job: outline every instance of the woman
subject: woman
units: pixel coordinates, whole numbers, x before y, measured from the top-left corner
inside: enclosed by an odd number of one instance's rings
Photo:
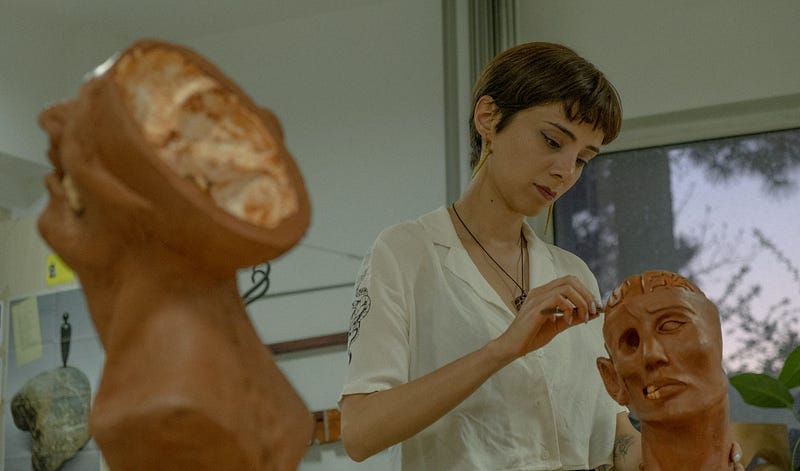
[[[621,108],[617,93],[600,71],[565,46],[535,42],[514,47],[497,56],[485,69],[474,88],[471,126],[473,180],[454,204],[388,229],[379,236],[363,264],[357,285],[348,346],[350,362],[341,401],[343,442],[348,454],[358,462],[399,442],[402,470],[474,470],[638,469],[641,453],[639,435],[627,418],[627,412],[608,396],[594,366],[596,358],[604,355],[597,282],[585,264],[574,255],[540,240],[523,219],[544,212],[578,180],[583,168],[620,132]]]

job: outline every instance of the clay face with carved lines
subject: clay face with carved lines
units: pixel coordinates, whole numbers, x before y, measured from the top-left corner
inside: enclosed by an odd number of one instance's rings
[[[643,422],[685,420],[703,416],[703,411],[720,402],[727,394],[727,379],[722,368],[722,343],[719,316],[715,307],[702,293],[678,285],[666,286],[655,285],[640,292],[631,292],[606,309],[604,336],[620,386],[624,389],[627,404]]]

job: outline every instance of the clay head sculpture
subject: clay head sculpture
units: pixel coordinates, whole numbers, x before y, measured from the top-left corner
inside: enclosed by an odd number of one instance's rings
[[[618,403],[629,406],[641,421],[644,464],[646,469],[728,469],[730,442],[728,426],[728,381],[722,367],[722,342],[720,320],[716,306],[689,280],[674,273],[663,271],[650,271],[629,277],[614,290],[607,301],[603,333],[610,358],[598,358],[597,363],[608,392]],[[698,456],[690,456],[688,461],[679,461],[684,453],[698,452]],[[714,451],[719,451],[721,459],[714,462]],[[682,462],[692,464],[688,468],[678,466]],[[707,438],[709,433],[715,436],[714,441]]]
[[[107,358],[90,419],[91,430],[112,470],[179,469],[205,470],[232,469],[296,469],[311,434],[312,421],[304,404],[286,381],[252,327],[236,288],[236,270],[276,258],[296,244],[309,226],[309,203],[301,174],[284,144],[280,124],[271,112],[261,108],[211,63],[189,49],[158,41],[138,41],[91,73],[82,85],[78,98],[47,108],[39,118],[51,141],[49,156],[56,170],[46,179],[51,201],[39,218],[39,230],[47,242],[77,273]]]
[[[103,222],[127,233],[126,225],[141,227],[130,238],[145,232],[154,234],[172,249],[191,256],[203,264],[225,272],[275,258],[293,246],[305,232],[309,222],[308,199],[300,173],[285,146],[279,122],[270,111],[256,106],[238,87],[211,64],[192,51],[167,44],[149,41],[137,43],[93,72],[84,84],[78,99],[57,105],[42,113],[40,121],[51,137],[50,157],[65,188],[72,212],[82,213],[84,199],[96,196],[99,201],[130,208],[130,212]],[[49,234],[66,221],[50,207],[42,215],[40,228],[51,243],[64,244],[69,240]],[[79,270],[83,262],[99,258],[96,249],[70,247],[64,250],[67,263]],[[51,224],[51,214],[59,224]]]

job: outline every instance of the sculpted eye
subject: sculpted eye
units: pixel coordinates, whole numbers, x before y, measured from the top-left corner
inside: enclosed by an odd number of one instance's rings
[[[624,352],[631,353],[635,351],[638,347],[640,343],[640,338],[638,332],[634,329],[629,329],[624,332],[620,338],[620,347]]]
[[[686,323],[681,321],[675,320],[668,320],[659,325],[659,330],[663,332],[671,332],[676,330],[683,326]]]

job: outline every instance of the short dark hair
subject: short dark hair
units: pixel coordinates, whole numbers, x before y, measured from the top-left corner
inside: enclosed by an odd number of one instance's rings
[[[532,42],[513,47],[499,54],[487,64],[473,88],[472,99],[472,109],[469,122],[470,129],[471,153],[470,163],[473,168],[477,164],[481,151],[482,139],[474,124],[474,108],[481,96],[491,96],[500,114],[500,118],[496,126],[496,131],[501,131],[518,112],[534,106],[563,102],[566,116],[572,121],[591,123],[604,132],[603,144],[607,144],[616,138],[621,127],[622,111],[619,95],[614,87],[596,67],[569,48],[562,45],[543,42]]]

